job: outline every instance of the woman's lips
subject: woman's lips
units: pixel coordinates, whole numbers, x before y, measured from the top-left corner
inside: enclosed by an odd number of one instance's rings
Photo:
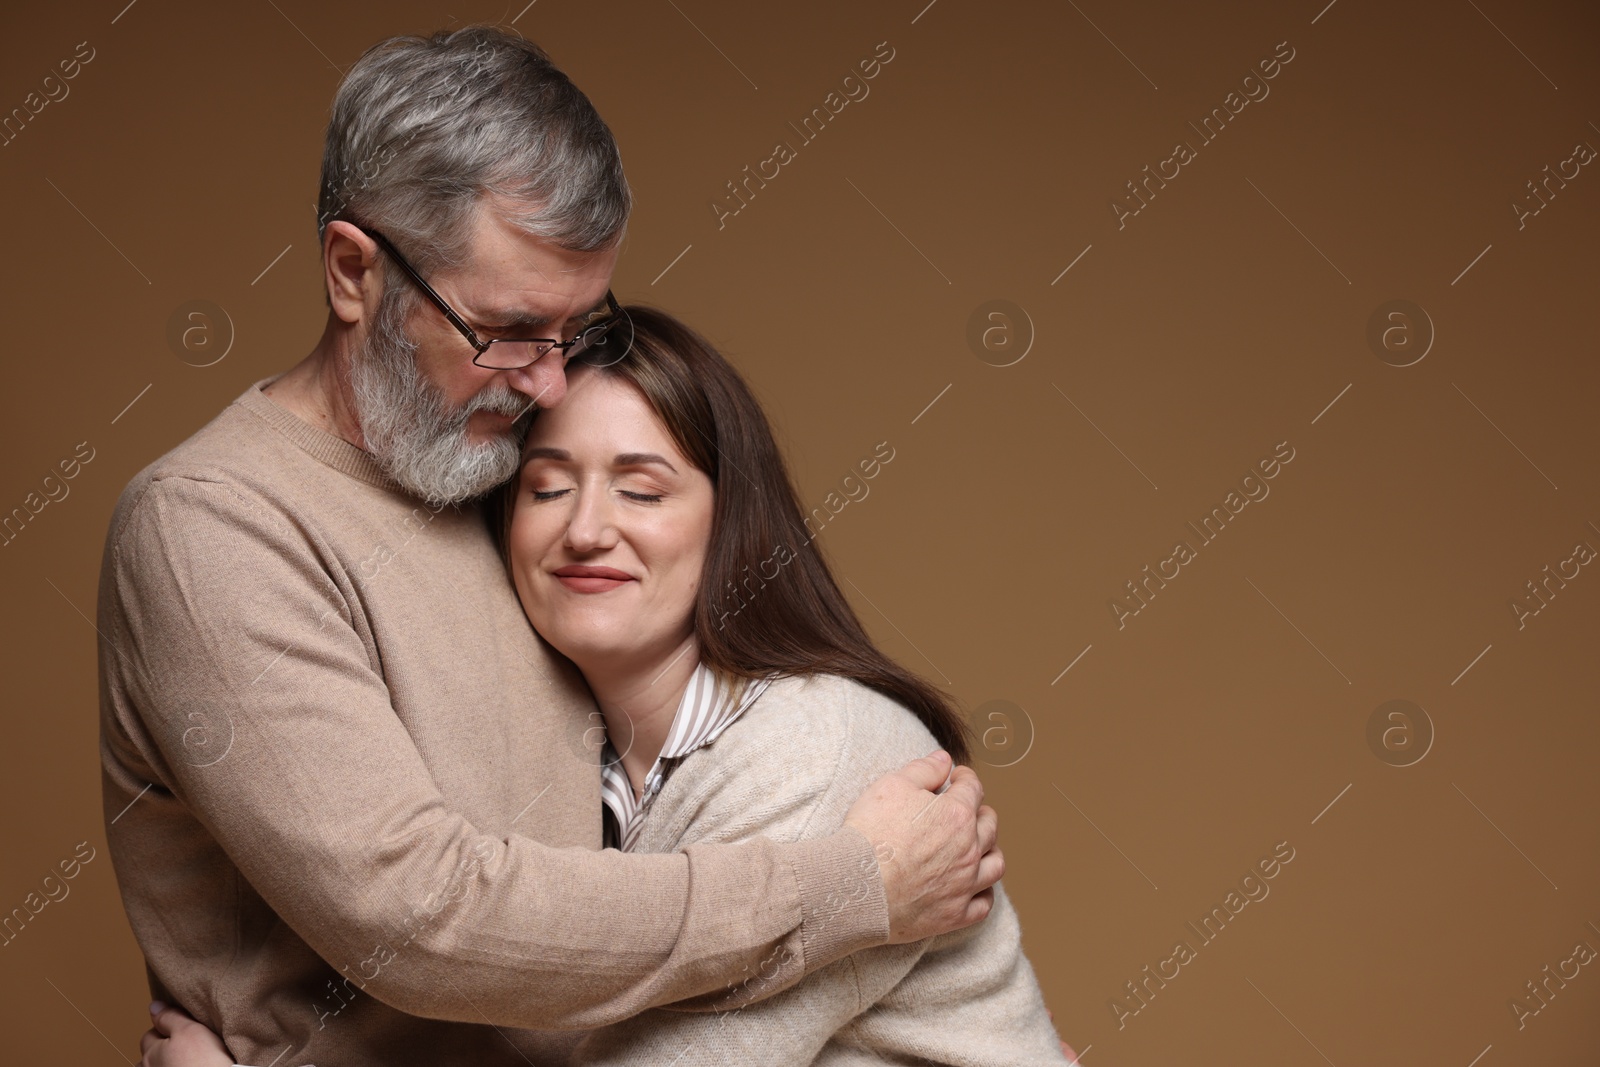
[[[634,580],[631,576],[619,570],[607,567],[573,565],[559,568],[552,573],[565,588],[575,592],[588,594],[607,592]]]

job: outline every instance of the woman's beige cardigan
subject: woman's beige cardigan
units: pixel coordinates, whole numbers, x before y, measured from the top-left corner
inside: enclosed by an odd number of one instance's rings
[[[580,1047],[574,1063],[735,1067],[904,1063],[964,1065],[1066,1064],[1022,944],[1018,918],[1002,888],[997,885],[993,912],[977,926],[922,942],[863,950],[823,968],[793,987],[742,1009],[719,1015],[656,1009],[593,1033]],[[871,780],[939,747],[929,732],[907,708],[858,683],[834,676],[779,680],[712,744],[687,755],[669,778],[648,813],[634,851],[673,852],[692,844],[741,841],[761,835],[780,842],[828,835],[840,826],[849,807]],[[773,961],[745,979],[755,988],[783,962]]]

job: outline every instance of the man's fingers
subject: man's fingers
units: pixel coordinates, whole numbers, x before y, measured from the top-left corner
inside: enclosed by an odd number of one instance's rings
[[[1005,864],[1001,849],[995,848],[980,859],[977,874],[976,885],[983,887],[984,892],[992,894],[992,887],[1003,877]]]
[[[920,788],[935,793],[944,785],[951,768],[951,759],[947,752],[939,750],[929,755],[913,760],[896,772]]]
[[[992,807],[985,805],[978,809],[976,825],[978,850],[981,855],[989,852],[996,848],[998,837],[998,814]]]
[[[994,897],[992,889],[985,889],[984,891],[974,896],[966,908],[964,925],[971,925],[987,917],[992,909]]]
[[[164,1040],[164,1036],[153,1029],[147,1031],[141,1036],[140,1043],[141,1057],[147,1057],[152,1047],[159,1041]]]
[[[977,775],[970,767],[956,766],[951,774],[950,785],[943,796],[948,800],[963,803],[975,810],[981,805],[984,793],[982,784]]]

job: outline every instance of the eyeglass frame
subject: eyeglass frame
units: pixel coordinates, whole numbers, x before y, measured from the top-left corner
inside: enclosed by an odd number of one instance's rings
[[[622,320],[624,312],[609,287],[604,296],[611,312],[606,317],[580,331],[579,336],[567,341],[551,338],[494,338],[482,341],[464,319],[437,293],[384,235],[372,228],[351,223],[372,238],[406,274],[475,350],[473,365],[494,370],[514,370],[532,366],[551,351],[559,349],[564,355],[580,342],[585,334],[603,326],[602,338]],[[547,346],[527,363],[517,367],[489,367],[478,362],[494,343],[542,345]]]

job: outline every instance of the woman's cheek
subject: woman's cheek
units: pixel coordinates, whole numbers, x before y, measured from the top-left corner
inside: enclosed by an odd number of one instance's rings
[[[556,508],[535,509],[532,505],[521,505],[519,513],[514,517],[510,536],[511,542],[510,549],[514,559],[520,559],[525,566],[531,567],[547,555],[552,542],[559,537],[563,526]]]
[[[686,625],[692,629],[693,625],[696,600],[703,574],[703,564],[697,562],[690,570],[686,577],[680,599],[680,606]]]

